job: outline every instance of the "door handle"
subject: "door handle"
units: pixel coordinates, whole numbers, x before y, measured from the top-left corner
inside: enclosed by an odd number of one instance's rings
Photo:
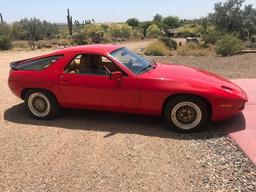
[[[63,82],[67,82],[71,80],[71,78],[66,77],[63,75],[60,76],[60,77]]]

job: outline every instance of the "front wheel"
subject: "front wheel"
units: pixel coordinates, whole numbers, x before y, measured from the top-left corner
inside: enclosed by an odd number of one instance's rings
[[[207,106],[203,100],[199,98],[192,96],[177,96],[177,97],[170,99],[166,104],[164,110],[164,114],[166,121],[169,126],[170,127],[176,131],[181,132],[193,132],[198,130],[204,127],[208,122],[209,113],[207,109]]]
[[[52,119],[56,115],[60,108],[54,96],[50,93],[46,91],[42,90],[30,90],[26,93],[25,98],[25,102],[29,111],[33,117],[39,119],[43,120],[48,119]]]

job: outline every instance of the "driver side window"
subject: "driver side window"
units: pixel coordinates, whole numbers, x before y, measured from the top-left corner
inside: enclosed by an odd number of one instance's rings
[[[119,71],[123,72],[122,71],[118,66],[106,57],[100,55],[92,54],[79,54],[81,55],[77,55],[69,64],[66,68],[65,71],[65,73],[86,74],[89,75],[109,75],[110,72]]]

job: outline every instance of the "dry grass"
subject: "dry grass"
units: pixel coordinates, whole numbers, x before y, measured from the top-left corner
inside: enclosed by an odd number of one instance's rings
[[[28,41],[24,41],[20,40],[18,41],[14,41],[12,42],[13,48],[13,50],[25,50],[29,49],[29,46]]]
[[[203,47],[203,45],[198,44],[194,43],[190,43],[188,44],[187,44],[178,48],[177,53],[178,55],[183,56],[214,56],[217,54],[214,51],[214,46],[210,45],[207,46],[209,47]]]
[[[145,53],[146,55],[157,56],[164,56],[168,54],[169,54],[170,51],[169,50],[163,42],[159,41],[154,41],[156,42],[152,42],[151,45],[150,43],[146,49]]]

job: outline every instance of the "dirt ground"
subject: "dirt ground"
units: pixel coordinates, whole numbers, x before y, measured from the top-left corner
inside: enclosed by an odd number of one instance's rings
[[[0,103],[0,191],[8,191],[12,192],[21,191],[37,192],[52,191],[145,191],[232,191],[236,186],[240,176],[244,176],[247,180],[245,184],[241,181],[237,188],[246,189],[256,175],[254,167],[239,149],[225,135],[217,124],[210,125],[201,133],[183,135],[172,132],[168,130],[160,117],[152,117],[113,113],[77,110],[63,110],[55,121],[39,121],[31,118],[25,111],[23,102],[12,94],[8,88],[7,81],[10,62],[43,54],[49,51],[12,51],[8,52],[0,52],[0,68],[1,72],[0,81],[1,98]],[[255,55],[243,55],[225,59],[221,58],[161,58],[160,60],[192,64],[198,63],[202,67],[232,78],[249,77],[255,77],[255,72]],[[221,159],[224,155],[217,152],[225,150],[229,144],[237,157],[228,161],[229,167],[222,168],[218,163],[216,167],[205,163],[215,161],[206,158]],[[235,165],[236,161],[241,161],[247,170]],[[246,71],[241,66],[249,67],[252,64],[254,68]],[[233,175],[233,181],[229,181],[229,175]],[[224,70],[233,71],[227,74]],[[211,66],[212,61],[217,68]],[[214,169],[221,169],[220,173]],[[255,189],[253,185],[249,187]],[[241,61],[237,62],[240,57]]]

